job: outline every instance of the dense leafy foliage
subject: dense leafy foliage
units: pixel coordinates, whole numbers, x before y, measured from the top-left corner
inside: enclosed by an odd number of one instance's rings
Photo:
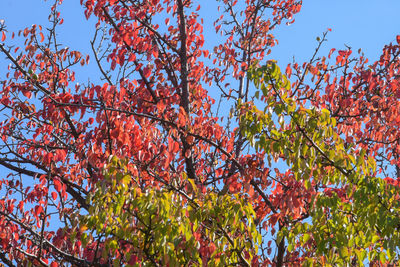
[[[260,111],[251,102],[239,105],[242,110],[241,129],[244,135],[256,148],[273,157],[284,159],[291,170],[293,182],[302,187],[303,201],[309,204],[307,208],[312,222],[301,222],[301,206],[295,205],[290,208],[290,216],[285,218],[287,222],[278,235],[278,239],[288,238],[288,252],[303,248],[305,255],[312,253],[323,257],[319,260],[308,258],[308,263],[343,265],[352,262],[362,265],[366,259],[384,262],[392,262],[399,247],[399,233],[395,230],[400,222],[399,217],[398,188],[374,176],[376,168],[374,159],[367,156],[364,149],[355,149],[354,144],[345,142],[335,131],[336,121],[325,108],[320,110],[314,107],[309,110],[303,106],[297,107],[296,102],[288,96],[291,87],[287,79],[274,62],[270,62],[265,66],[249,72],[250,79],[255,81],[255,85],[263,91],[262,97],[266,104],[264,111]],[[273,114],[280,118],[275,123]]]
[[[293,266],[305,265],[324,266],[397,265],[400,259],[400,206],[399,202],[400,148],[399,138],[400,98],[399,70],[400,38],[385,47],[379,60],[370,64],[361,51],[353,58],[351,49],[332,51],[325,57],[319,52],[327,33],[318,39],[317,49],[308,62],[291,64],[282,72],[272,53],[277,41],[272,33],[284,23],[293,23],[293,16],[301,10],[301,0],[222,0],[207,4],[219,11],[214,27],[217,36],[203,36],[202,2],[189,0],[81,0],[82,12],[87,19],[95,19],[90,55],[61,46],[57,38],[63,20],[59,10],[62,1],[55,1],[50,11],[49,26],[35,25],[20,31],[17,37],[1,22],[0,51],[10,65],[1,82],[0,164],[4,174],[0,178],[0,261],[9,266],[31,265],[40,266]]]
[[[114,157],[109,165],[105,168],[104,180],[97,183],[95,192],[87,199],[92,205],[89,209],[89,215],[82,216],[80,225],[97,231],[104,234],[105,239],[103,252],[110,252],[114,255],[121,254],[117,256],[117,266],[126,263],[132,265],[139,263],[146,265],[179,265],[202,264],[224,266],[235,264],[241,261],[246,265],[250,265],[251,261],[257,253],[257,244],[261,242],[259,234],[254,223],[254,212],[250,203],[245,203],[239,195],[224,195],[220,196],[214,192],[206,192],[201,196],[193,180],[189,180],[191,189],[183,192],[172,184],[166,189],[155,190],[151,188],[141,189],[131,174],[127,173],[126,165],[128,161],[121,161]],[[93,236],[88,236],[83,230],[80,237],[85,246],[90,243],[90,247],[97,245],[93,241]],[[101,258],[106,259],[109,255],[105,253]],[[242,254],[245,248],[248,254]]]

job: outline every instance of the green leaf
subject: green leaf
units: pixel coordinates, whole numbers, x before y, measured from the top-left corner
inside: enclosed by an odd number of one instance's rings
[[[372,241],[371,239],[372,244],[375,244],[379,239],[380,241],[380,237],[378,235],[374,235],[372,238]]]

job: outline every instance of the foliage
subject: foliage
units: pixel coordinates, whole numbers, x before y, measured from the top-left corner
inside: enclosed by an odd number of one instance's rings
[[[226,266],[242,262],[249,266],[257,252],[257,245],[261,240],[254,223],[254,212],[251,205],[238,195],[226,195],[220,196],[214,192],[207,192],[203,195],[197,188],[194,182],[190,180],[190,196],[170,184],[168,190],[155,190],[151,188],[141,189],[131,175],[127,173],[126,165],[128,161],[121,161],[113,157],[110,164],[105,169],[104,180],[97,183],[95,192],[89,196],[88,201],[92,205],[89,209],[89,215],[80,216],[80,225],[104,234],[104,247],[101,253],[104,260],[110,255],[120,254],[114,264],[132,266],[139,263],[151,266],[155,264],[178,266],[177,265],[206,264],[212,266]],[[84,231],[80,238],[85,246],[90,243],[92,247],[96,245],[92,236],[87,236]],[[249,252],[243,255],[243,251]]]
[[[209,7],[221,8],[214,25],[216,36],[203,36],[203,27],[210,27],[202,18],[201,1],[184,0],[81,0],[84,16],[97,22],[90,45],[91,55],[62,46],[57,38],[62,24],[62,0],[53,2],[47,27],[34,25],[15,34],[7,31],[6,24],[0,23],[1,36],[0,51],[10,65],[1,82],[0,164],[4,174],[0,179],[0,261],[9,266],[177,266],[294,266],[305,265],[326,266],[398,264],[400,255],[399,217],[400,133],[400,93],[399,72],[400,38],[385,47],[379,60],[370,64],[360,50],[352,59],[352,50],[333,50],[325,57],[320,51],[328,32],[317,38],[317,48],[308,62],[288,64],[284,73],[270,56],[277,42],[273,32],[283,24],[294,22],[293,16],[301,10],[301,0],[222,0]]]
[[[263,150],[268,156],[284,158],[296,181],[303,185],[308,194],[309,212],[313,222],[295,222],[302,215],[292,208],[290,218],[292,222],[282,229],[278,238],[288,238],[288,251],[292,253],[298,246],[314,252],[318,256],[323,256],[321,264],[342,265],[351,262],[356,262],[361,266],[366,259],[370,261],[392,262],[399,245],[399,233],[393,230],[397,228],[400,222],[397,215],[399,211],[398,197],[399,189],[381,179],[373,177],[376,168],[374,158],[365,156],[365,149],[355,150],[353,144],[344,142],[335,131],[336,122],[327,109],[318,110],[314,108],[308,109],[303,106],[297,107],[295,102],[288,96],[291,86],[275,62],[269,62],[266,66],[249,70],[249,77],[263,93],[262,98],[266,104],[264,111],[260,111],[252,102],[238,105],[242,109],[241,128],[243,135],[259,150]],[[274,120],[272,114],[278,115],[278,124]],[[307,263],[315,263],[316,259],[309,258]],[[325,188],[319,192],[318,188]]]

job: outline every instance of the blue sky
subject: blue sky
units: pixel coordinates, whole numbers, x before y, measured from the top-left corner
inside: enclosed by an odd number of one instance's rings
[[[332,1],[322,0],[305,0],[301,12],[295,17],[296,21],[292,26],[280,28],[276,35],[281,44],[273,51],[283,60],[289,60],[294,54],[299,61],[307,60],[314,50],[316,43],[316,37],[328,28],[332,28],[332,32],[327,36],[329,41],[325,46],[325,52],[334,47],[339,49],[344,48],[344,44],[352,47],[356,52],[360,47],[371,60],[376,60],[379,56],[384,45],[395,41],[396,34],[400,34],[400,22],[398,13],[400,10],[400,1],[392,0],[336,0]]]

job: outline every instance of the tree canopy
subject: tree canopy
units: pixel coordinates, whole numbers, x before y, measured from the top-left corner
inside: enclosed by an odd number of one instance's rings
[[[326,56],[320,51],[330,30],[318,38],[314,55],[306,62],[294,62],[284,67],[274,59],[275,31],[294,21],[295,15],[301,11],[302,0],[221,0],[210,3],[192,0],[81,0],[82,15],[98,22],[89,34],[94,38],[87,45],[92,52],[87,55],[58,43],[59,27],[64,21],[58,7],[64,2],[57,0],[51,6],[48,25],[33,25],[16,33],[8,32],[6,23],[0,23],[0,52],[9,65],[7,73],[0,77],[0,99],[0,162],[2,173],[0,179],[0,261],[7,266],[350,266],[396,266],[400,260],[400,130],[400,84],[399,73],[400,37],[383,48],[381,57],[375,62],[369,62],[360,49],[356,54],[349,48],[340,50],[332,49]],[[200,4],[220,11],[220,16],[214,24],[215,36],[204,36]],[[205,48],[206,38],[214,38],[218,42],[212,50]],[[89,64],[96,66],[97,72],[86,73],[85,67]]]

